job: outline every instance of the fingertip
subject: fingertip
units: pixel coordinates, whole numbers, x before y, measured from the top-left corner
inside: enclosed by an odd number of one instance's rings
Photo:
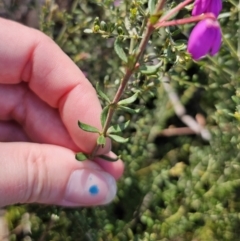
[[[70,176],[63,199],[59,204],[69,206],[83,206],[104,205],[110,203],[114,198],[116,194],[117,190],[116,182],[114,178],[109,174],[105,172],[97,170],[82,169],[78,169],[73,172]]]
[[[78,124],[79,121],[83,123],[94,127],[101,131],[102,128],[100,118],[102,109],[99,101],[97,97],[96,92],[92,85],[86,80],[78,80],[83,82],[72,89],[63,97],[59,103],[59,109],[62,120],[66,127],[71,137],[80,150],[86,153],[91,153],[97,143],[98,134],[85,131],[80,128]],[[107,141],[106,147],[100,152],[106,152],[110,150]]]
[[[104,205],[110,203],[115,197],[117,190],[116,180],[117,172],[113,167],[112,173],[109,173],[97,164],[91,161],[77,162],[74,158],[74,152],[68,149],[61,147],[52,145],[29,143],[19,143],[1,143],[0,148],[1,158],[0,163],[2,167],[0,170],[0,206],[3,206],[18,203],[39,203],[60,205],[67,206],[89,206]],[[107,166],[106,169],[111,170]]]

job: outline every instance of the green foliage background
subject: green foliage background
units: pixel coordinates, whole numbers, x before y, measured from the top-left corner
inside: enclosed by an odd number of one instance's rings
[[[116,153],[121,155],[125,165],[125,175],[118,183],[118,193],[112,204],[102,207],[69,209],[60,207],[37,205],[16,205],[7,208],[6,216],[11,232],[10,240],[27,240],[27,235],[33,240],[74,241],[78,240],[85,241],[123,241],[127,240],[138,241],[188,241],[240,240],[240,167],[239,142],[240,98],[239,80],[240,72],[239,64],[240,52],[240,18],[237,0],[224,1],[224,8],[219,18],[222,27],[223,41],[220,53],[215,57],[207,57],[197,63],[192,61],[186,53],[182,43],[186,43],[191,26],[172,27],[165,30],[155,31],[141,64],[153,65],[155,59],[164,63],[156,73],[149,75],[139,71],[132,78],[126,92],[126,96],[133,94],[136,90],[140,90],[140,96],[131,108],[141,108],[140,114],[127,114],[119,111],[115,116],[113,122],[118,123],[124,120],[131,120],[130,126],[122,135],[131,139],[127,144],[114,144],[113,148]],[[114,39],[120,35],[128,36],[123,42],[124,50],[128,53],[130,33],[127,26],[135,28],[137,35],[141,37],[142,23],[147,19],[144,15],[148,7],[147,1],[124,0],[119,7],[114,7],[112,0],[83,0],[73,1],[65,8],[58,8],[51,0],[40,9],[40,29],[53,38],[83,71],[94,85],[99,81],[102,89],[111,99],[123,74],[123,63],[114,51]],[[173,127],[180,128],[184,126],[175,113],[161,81],[162,74],[167,72],[171,79],[170,83],[186,108],[188,114],[194,117],[200,114],[206,120],[206,127],[211,133],[212,137],[210,141],[205,141],[198,135],[180,135],[178,131],[174,136],[163,136],[163,130]],[[23,231],[16,233],[16,228],[21,222],[23,213],[29,213],[32,233],[23,235]],[[96,32],[96,25],[106,33],[86,33],[84,29],[91,29]],[[180,18],[188,16],[190,13],[186,8],[175,17]],[[168,0],[166,9],[176,5],[176,1]],[[112,34],[105,34],[112,28]],[[136,45],[140,40],[136,37]]]

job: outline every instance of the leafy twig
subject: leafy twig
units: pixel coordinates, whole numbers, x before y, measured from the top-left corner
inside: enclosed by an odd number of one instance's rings
[[[154,30],[154,23],[153,23],[149,20],[144,34],[142,39],[139,45],[137,52],[134,57],[135,57],[130,66],[127,67],[126,72],[120,84],[113,100],[111,103],[107,116],[105,124],[104,124],[102,132],[104,136],[106,136],[108,128],[109,128],[115,109],[113,106],[116,106],[121,97],[130,78],[134,72],[137,64],[142,56],[142,55],[145,50],[150,37]],[[165,2],[165,0],[160,0],[157,5],[155,13],[156,15],[161,11],[164,6]],[[98,145],[94,150],[93,152],[96,153],[96,151],[99,147]]]
[[[137,64],[142,56],[146,48],[148,42],[151,35],[155,29],[154,26],[155,22],[151,21],[151,16],[148,21],[147,26],[140,43],[138,49],[130,66],[127,66],[125,74],[120,84],[113,100],[110,105],[110,106],[102,132],[103,135],[106,136],[108,128],[109,128],[112,118],[116,108],[113,107],[116,106],[119,101],[121,97],[130,78],[134,72]],[[160,11],[162,10],[165,4],[165,0],[159,0],[157,4],[155,13],[152,15],[158,16]],[[90,157],[94,157],[93,153],[95,154],[99,148],[99,144],[98,146],[97,144]]]

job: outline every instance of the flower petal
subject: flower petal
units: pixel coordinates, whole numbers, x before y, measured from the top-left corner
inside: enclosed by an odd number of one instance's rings
[[[211,0],[209,4],[207,10],[206,8],[207,12],[211,12],[212,13],[217,17],[222,9],[222,0]]]
[[[222,0],[196,0],[194,4],[193,10],[192,11],[192,15],[194,16],[199,15],[205,13],[212,13],[217,17],[222,9]]]
[[[192,15],[194,16],[199,15],[206,12],[206,10],[209,5],[209,0],[196,0],[194,6],[193,10],[192,11]]]
[[[187,50],[192,55],[193,59],[197,60],[206,55],[210,51],[214,41],[215,37],[215,28],[212,27],[212,24],[213,20],[207,19],[200,21],[194,28],[191,33],[189,38]]]
[[[220,27],[218,28],[216,28],[215,38],[210,51],[210,55],[212,56],[216,54],[219,50],[221,46],[222,35],[221,32]]]

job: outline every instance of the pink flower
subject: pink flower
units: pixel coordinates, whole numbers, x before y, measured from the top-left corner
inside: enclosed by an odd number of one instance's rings
[[[122,0],[115,0],[114,3],[113,3],[115,7],[121,6],[120,5]]]
[[[219,23],[215,20],[209,19],[204,19],[197,24],[192,31],[189,38],[187,50],[191,54],[193,59],[197,60],[203,57],[208,54],[212,56],[216,54],[219,50],[220,49],[222,36],[220,27]]]
[[[192,13],[193,16],[199,15],[205,13],[212,13],[217,17],[222,9],[222,0],[195,0],[194,7]]]

